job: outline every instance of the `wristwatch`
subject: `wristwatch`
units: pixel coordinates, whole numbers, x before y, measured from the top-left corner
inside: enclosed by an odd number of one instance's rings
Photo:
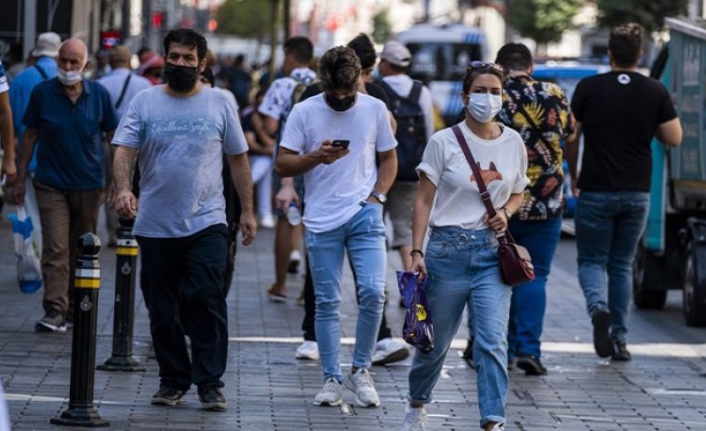
[[[387,196],[383,193],[373,190],[370,195],[371,196],[372,196],[375,198],[382,204],[386,203],[387,199]]]
[[[507,221],[508,220],[510,220],[512,213],[504,206],[503,206],[498,209],[504,210],[502,211],[505,213]]]

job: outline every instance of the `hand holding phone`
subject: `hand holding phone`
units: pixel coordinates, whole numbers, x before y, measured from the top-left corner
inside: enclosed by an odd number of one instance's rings
[[[334,147],[339,148],[343,148],[345,149],[349,147],[350,141],[348,140],[333,140],[331,145]]]

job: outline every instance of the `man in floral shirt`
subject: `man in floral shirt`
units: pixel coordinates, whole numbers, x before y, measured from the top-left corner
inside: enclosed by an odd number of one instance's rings
[[[531,181],[525,192],[523,204],[509,223],[509,230],[517,242],[527,248],[531,255],[535,269],[536,280],[513,289],[508,338],[508,353],[510,364],[514,362],[529,375],[545,375],[547,371],[540,361],[540,342],[546,305],[546,295],[545,288],[553,256],[560,238],[563,194],[564,173],[562,167],[563,156],[561,141],[573,132],[573,117],[570,112],[569,103],[562,89],[556,84],[536,81],[531,78],[533,59],[529,50],[524,44],[510,43],[503,46],[498,53],[496,60],[507,72],[503,95],[503,108],[498,116],[499,121],[521,133],[526,146],[529,164],[527,174]]]

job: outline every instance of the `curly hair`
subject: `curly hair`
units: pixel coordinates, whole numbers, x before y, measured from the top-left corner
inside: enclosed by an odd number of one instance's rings
[[[360,60],[353,49],[345,46],[337,46],[326,51],[319,61],[319,68],[318,73],[323,91],[337,91],[341,90],[349,92],[357,88],[359,77],[361,73],[361,65]]]
[[[612,55],[614,63],[619,67],[628,68],[637,65],[642,51],[644,29],[639,24],[633,23],[626,23],[616,27],[611,31],[609,39],[608,48]]]

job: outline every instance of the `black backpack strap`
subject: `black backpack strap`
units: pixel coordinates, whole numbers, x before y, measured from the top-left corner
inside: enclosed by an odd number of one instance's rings
[[[35,64],[34,66],[40,74],[42,76],[43,80],[47,80],[49,78],[47,74],[39,65]]]
[[[380,79],[377,81],[389,97],[391,98],[393,102],[399,104],[401,97],[393,90],[391,86],[390,86],[382,79]]]
[[[132,73],[129,73],[125,81],[122,89],[118,99],[115,104],[115,110],[119,109],[120,105],[121,105],[127,90],[129,83],[131,79]]]
[[[419,101],[423,85],[420,81],[413,81],[413,85],[409,95],[408,98],[409,99],[416,103],[419,103]]]

